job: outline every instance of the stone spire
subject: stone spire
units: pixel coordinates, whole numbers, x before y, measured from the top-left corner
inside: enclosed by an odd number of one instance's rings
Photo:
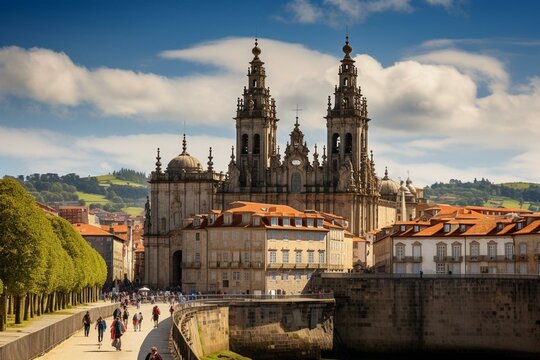
[[[160,148],[157,148],[157,153],[155,167],[156,165],[156,170],[155,168],[156,173],[161,173],[161,165],[162,165],[160,161],[161,160],[160,153]]]
[[[185,133],[183,134],[182,149],[183,150],[181,154],[182,155],[190,155],[187,152],[187,146],[186,137]]]
[[[213,172],[213,164],[212,147],[210,147],[209,150],[208,163],[207,161],[208,168],[208,172]]]

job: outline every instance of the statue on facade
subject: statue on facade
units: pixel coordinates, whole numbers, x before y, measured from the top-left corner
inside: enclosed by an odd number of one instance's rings
[[[151,225],[151,213],[149,197],[147,195],[147,200],[145,204],[145,212],[144,229],[145,233],[150,233]]]

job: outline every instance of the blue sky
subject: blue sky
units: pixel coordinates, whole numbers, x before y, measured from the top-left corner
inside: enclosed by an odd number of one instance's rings
[[[494,181],[540,181],[538,140],[540,136],[540,27],[537,23],[540,1],[405,0],[177,1],[0,1],[0,176],[48,172],[99,175],[124,167],[150,172],[154,167],[156,148],[161,147],[164,164],[181,151],[181,133],[187,132],[189,152],[205,164],[209,146],[214,146],[215,168],[225,171],[235,134],[234,123],[236,100],[244,87],[254,39],[257,35],[267,70],[267,83],[276,102],[279,120],[278,141],[283,148],[293,127],[296,104],[302,109],[299,121],[309,146],[325,144],[325,114],[327,96],[332,95],[345,34],[348,30],[371,119],[369,146],[374,152],[378,176],[383,175],[385,166],[394,179],[409,177],[419,186],[455,178],[466,180],[484,177]]]

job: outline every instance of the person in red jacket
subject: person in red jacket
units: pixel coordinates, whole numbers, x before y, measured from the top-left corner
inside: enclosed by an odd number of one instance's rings
[[[158,323],[159,319],[160,311],[159,307],[156,304],[153,308],[152,312],[152,316],[154,321],[154,328],[156,328],[158,327]]]

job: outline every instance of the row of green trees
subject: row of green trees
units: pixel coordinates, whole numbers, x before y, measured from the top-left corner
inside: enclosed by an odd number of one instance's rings
[[[11,178],[5,178],[0,181],[0,283],[1,287],[0,302],[0,331],[4,331],[7,326],[8,315],[12,315],[16,324],[35,316],[56,311],[82,303],[98,300],[101,286],[106,282],[107,270],[105,262],[101,255],[90,246],[76,231],[69,222],[61,218],[48,215],[39,208],[34,199],[19,182]]]

